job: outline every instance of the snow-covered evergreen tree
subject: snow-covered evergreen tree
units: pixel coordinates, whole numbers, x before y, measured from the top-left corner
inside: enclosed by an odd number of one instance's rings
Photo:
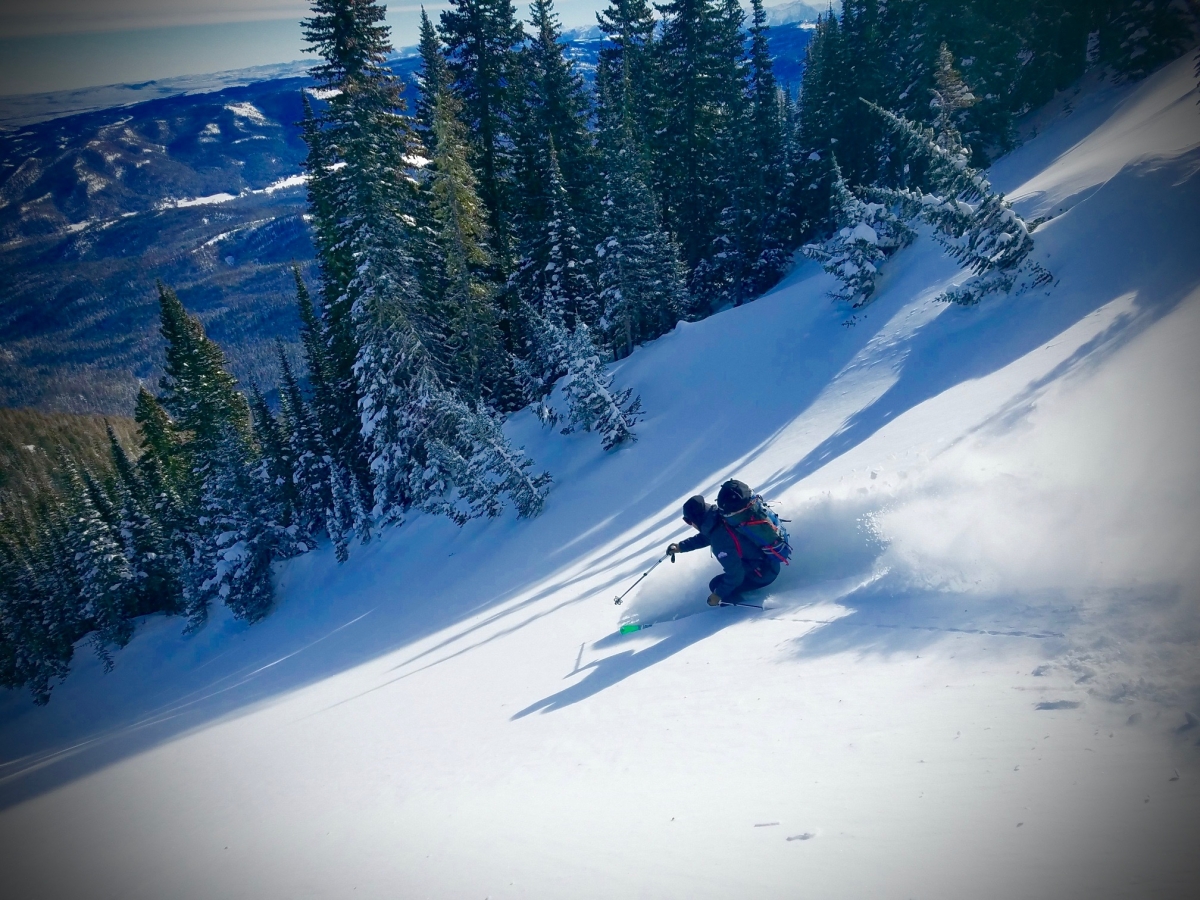
[[[509,252],[513,198],[512,126],[520,98],[522,60],[519,48],[526,37],[511,0],[451,0],[450,8],[441,12],[440,29],[447,54],[453,89],[463,104],[463,119],[468,131],[473,137],[471,162],[478,176],[480,197],[483,202],[495,252],[503,269]]]
[[[954,66],[954,57],[944,42],[939,49],[936,70],[934,74],[936,88],[931,89],[932,98],[930,104],[934,117],[933,125],[936,143],[949,153],[958,154],[964,152],[960,129],[963,113],[977,103],[977,99],[963,80],[961,73]]]
[[[173,527],[177,503],[161,515],[155,504],[155,497],[141,477],[110,426],[108,432],[111,454],[116,472],[115,489],[119,519],[118,532],[124,553],[131,569],[136,597],[136,613],[140,615],[158,612],[177,612],[181,602],[181,586],[179,580],[179,555],[173,544],[169,528]]]
[[[960,286],[946,292],[941,299],[964,305],[975,304],[989,293],[1011,291],[1014,287],[1031,288],[1051,282],[1052,276],[1041,266],[1027,259],[1034,243],[1027,226],[1001,193],[994,191],[983,173],[969,166],[965,151],[954,152],[939,145],[932,132],[873,104],[866,104],[885,121],[906,155],[922,163],[927,189],[876,190],[876,196],[890,204],[895,203],[934,226],[939,239],[961,266],[975,275]]]
[[[805,255],[822,263],[825,270],[837,278],[841,284],[833,294],[835,299],[849,303],[853,309],[869,303],[874,292],[880,268],[888,255],[911,242],[916,234],[882,203],[864,201],[854,194],[845,181],[835,157],[832,162],[833,180],[830,207],[837,231],[823,243],[804,245]]]
[[[633,429],[641,412],[641,397],[631,398],[632,389],[613,390],[612,375],[607,370],[586,324],[580,322],[564,341],[566,375],[562,383],[562,391],[567,399],[568,409],[564,434],[578,429],[601,434],[604,450],[610,450],[621,444],[637,441]]]
[[[225,423],[217,442],[219,454],[206,468],[200,511],[200,540],[196,546],[199,584],[194,585],[188,610],[190,624],[196,626],[205,619],[210,604],[219,598],[238,618],[254,622],[265,616],[271,606],[273,591],[271,566],[285,533],[284,525],[272,517],[274,510],[269,499],[270,486],[257,466],[243,434],[231,423]]]
[[[518,368],[527,381],[524,387],[527,401],[535,405],[543,421],[551,421],[555,415],[540,402],[555,381],[566,371],[563,339],[568,330],[580,322],[595,322],[599,317],[599,299],[589,271],[593,261],[584,251],[582,241],[559,169],[554,144],[550,141],[543,155],[543,167],[545,206],[541,228],[523,239],[520,265],[510,280],[516,287],[521,304],[519,320],[524,352]]]
[[[332,501],[330,468],[332,461],[322,440],[317,420],[303,394],[286,356],[280,347],[279,354],[282,377],[281,393],[281,417],[285,425],[292,468],[290,477],[295,490],[295,521],[301,541],[307,543],[306,537],[314,538],[324,532],[330,536],[338,550],[339,561],[345,561],[346,547],[345,534],[334,529],[331,524]]]
[[[67,557],[61,563],[74,568],[78,586],[79,617],[92,632],[92,644],[106,671],[113,667],[112,651],[125,645],[133,635],[132,617],[136,607],[134,592],[134,575],[113,527],[105,520],[95,502],[96,489],[89,490],[87,480],[65,452],[60,455],[69,509],[69,524],[67,530]]]
[[[505,395],[513,391],[511,367],[501,336],[493,286],[486,274],[493,262],[485,209],[476,190],[476,179],[467,158],[467,142],[460,116],[462,105],[453,92],[446,88],[436,99],[434,130],[437,150],[429,168],[431,208],[444,268],[444,293],[440,303],[447,330],[443,338],[442,379],[471,402],[484,401],[497,408],[517,406]]]
[[[690,306],[677,249],[665,230],[652,192],[649,188],[628,117],[608,123],[600,137],[604,176],[603,224],[605,236],[596,249],[603,314],[598,327],[617,358],[627,356],[637,344],[656,338],[670,330]]]
[[[68,674],[75,643],[87,628],[81,621],[81,584],[72,561],[71,542],[68,538],[68,511],[59,497],[46,497],[28,531],[0,532],[0,618],[0,685],[11,688],[25,686],[30,690],[35,704],[43,705],[49,701],[54,682],[60,682]]]

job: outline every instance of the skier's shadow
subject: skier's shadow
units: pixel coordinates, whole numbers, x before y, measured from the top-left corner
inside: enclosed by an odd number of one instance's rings
[[[511,719],[516,720],[536,712],[551,712],[582,701],[649,667],[654,665],[711,636],[745,617],[745,609],[723,608],[703,615],[696,615],[674,621],[674,627],[666,631],[666,636],[652,645],[640,650],[625,650],[593,661],[577,669],[568,678],[586,671],[587,675],[578,683],[540,700],[513,714]],[[627,641],[629,637],[617,634],[604,638],[592,645],[594,649],[602,649]]]

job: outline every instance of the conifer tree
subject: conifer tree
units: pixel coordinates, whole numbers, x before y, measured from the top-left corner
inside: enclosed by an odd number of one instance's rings
[[[665,231],[654,198],[648,186],[635,143],[629,117],[609,125],[600,137],[605,188],[603,207],[605,236],[596,249],[599,269],[599,288],[603,314],[599,327],[617,359],[628,355],[636,345],[670,331],[690,305],[676,248]]]
[[[433,150],[431,141],[434,124],[434,110],[436,97],[450,84],[450,76],[441,39],[422,5],[418,48],[422,63],[417,85],[418,93],[416,116],[420,131],[431,154]]]
[[[1101,60],[1112,65],[1123,79],[1134,80],[1143,77],[1165,62],[1175,58],[1195,39],[1190,26],[1200,24],[1200,12],[1194,6],[1182,8],[1169,0],[1116,0],[1109,5],[1109,12],[1100,29]]]
[[[133,583],[136,596],[136,614],[141,615],[157,612],[175,613],[180,608],[182,587],[179,580],[180,554],[172,542],[172,530],[176,525],[178,503],[174,501],[168,509],[165,503],[156,507],[153,491],[143,480],[110,427],[108,433],[111,454],[117,476],[115,489],[118,500],[119,521],[118,532],[124,553],[133,574]]]
[[[295,524],[296,512],[299,502],[298,493],[293,478],[295,463],[291,447],[291,437],[287,430],[287,423],[276,417],[269,407],[261,391],[255,385],[252,389],[250,406],[253,418],[255,438],[258,446],[258,468],[257,480],[267,487],[269,505],[273,509],[272,516],[285,529]],[[278,356],[284,356],[282,346],[277,344]]]
[[[960,72],[955,69],[953,55],[944,42],[939,49],[937,67],[934,76],[936,88],[931,89],[932,99],[930,105],[934,115],[933,125],[937,144],[951,153],[958,154],[963,148],[960,130],[963,112],[976,104],[977,99],[964,82]]]
[[[84,632],[80,611],[81,588],[67,535],[67,511],[57,495],[43,499],[29,536],[19,532],[0,536],[0,625],[0,685],[11,688],[25,686],[31,691],[35,705],[49,703],[54,681],[63,681],[68,674],[75,643]]]
[[[455,91],[462,99],[466,129],[474,141],[472,162],[479,178],[479,193],[487,211],[487,221],[502,264],[508,252],[512,203],[512,161],[510,149],[513,114],[520,102],[517,90],[522,81],[519,48],[524,39],[524,33],[511,0],[451,0],[451,8],[441,13],[441,34],[448,51],[448,61]]]
[[[608,451],[622,444],[637,441],[633,429],[641,412],[641,397],[631,399],[632,389],[613,390],[611,373],[607,372],[586,324],[581,321],[565,340],[564,355],[567,372],[562,389],[568,404],[567,425],[562,429],[565,434],[578,429],[601,434],[603,449]]]
[[[152,394],[143,385],[139,390],[135,410],[135,420],[138,425],[142,450],[137,465],[148,490],[152,492],[156,503],[169,494],[177,497],[188,492],[190,481],[190,470],[180,438],[166,411]]]
[[[919,189],[901,190],[876,189],[876,194],[886,202],[901,205],[909,217],[918,216],[931,224],[952,257],[976,276],[945,294],[941,299],[965,305],[977,303],[988,293],[1008,291],[1019,285],[1027,288],[1049,283],[1053,276],[1039,265],[1027,260],[1034,242],[1025,223],[1000,192],[994,192],[983,173],[967,165],[965,152],[954,153],[937,144],[932,132],[875,105],[866,103],[888,126],[906,155],[921,162],[928,191]]]
[[[838,278],[840,286],[833,294],[835,299],[849,303],[852,308],[858,308],[869,302],[874,292],[879,270],[888,255],[913,241],[915,233],[888,210],[884,204],[865,202],[856,196],[845,182],[840,168],[834,158],[832,195],[830,204],[837,231],[824,243],[806,245],[803,249],[805,255],[822,262],[826,271]]]
[[[333,540],[339,561],[346,561],[348,550],[345,533],[334,528],[331,522],[333,505],[330,467],[333,462],[322,440],[319,426],[310,406],[306,401],[286,356],[280,347],[278,351],[282,375],[281,396],[281,410],[288,441],[288,452],[293,466],[290,477],[295,489],[295,521],[301,535],[317,536],[324,532]]]
[[[553,145],[561,171],[561,178],[577,214],[584,211],[587,201],[591,199],[594,165],[592,144],[588,129],[591,103],[581,75],[566,57],[561,43],[562,31],[552,0],[533,0],[530,8],[532,29],[526,52],[529,85],[524,98],[523,115],[531,121],[536,152],[540,155],[545,152],[547,142]],[[535,186],[525,183],[524,190]]]
[[[183,596],[190,627],[194,628],[205,622],[210,604],[219,597],[237,617],[255,621],[269,609],[271,593],[270,560],[282,546],[285,525],[276,518],[265,497],[271,486],[254,478],[256,459],[249,405],[226,368],[223,352],[206,337],[199,320],[187,313],[172,291],[160,286],[162,332],[167,341],[161,401],[174,416],[176,429],[188,436],[187,447],[198,495],[187,515],[187,558],[183,578]]]
[[[658,51],[664,98],[663,128],[653,155],[657,182],[664,189],[660,200],[666,222],[679,243],[683,257],[690,269],[708,254],[727,195],[723,188],[727,168],[741,162],[729,154],[743,99],[743,51],[740,30],[743,15],[734,0],[673,0],[659,9],[663,13],[662,36]]]
[[[531,235],[524,244],[520,267],[512,278],[518,283],[522,302],[520,319],[524,341],[524,357],[520,362],[520,370],[524,377],[526,400],[533,404],[543,422],[555,421],[555,413],[542,401],[557,379],[567,372],[567,334],[581,323],[595,322],[599,318],[598,295],[589,272],[592,260],[585,252],[557,163],[557,156],[552,142],[545,154],[546,218],[540,235]]]
[[[655,43],[656,20],[648,0],[610,0],[608,8],[596,13],[597,24],[609,40],[599,53],[596,78],[597,86],[606,85],[607,90],[597,90],[599,124],[601,128],[628,117],[635,146],[640,154],[646,157],[661,128],[664,106],[659,75],[660,61]]]
[[[92,645],[107,671],[113,667],[112,650],[126,646],[133,633],[132,615],[135,609],[133,574],[112,527],[104,518],[95,503],[96,493],[68,456],[62,452],[60,468],[64,471],[70,516],[66,539],[67,558],[61,562],[73,568],[77,579],[79,617],[93,633]]]
[[[359,426],[359,383],[354,370],[360,355],[354,310],[364,292],[374,290],[381,279],[403,284],[411,278],[411,251],[407,226],[417,198],[412,179],[406,176],[417,142],[403,112],[402,85],[384,63],[391,50],[382,5],[374,0],[313,0],[313,16],[305,22],[305,36],[322,61],[311,72],[328,98],[324,110],[304,131],[310,147],[310,199],[329,208],[322,216],[315,215],[318,255],[323,277],[322,327],[326,346],[327,378],[332,390],[332,421],[323,422],[324,437],[338,465],[353,478],[357,509],[370,509],[373,490],[367,452]],[[370,534],[369,519],[355,523],[362,539]]]

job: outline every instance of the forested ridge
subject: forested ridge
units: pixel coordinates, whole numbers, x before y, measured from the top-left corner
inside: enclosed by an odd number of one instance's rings
[[[417,510],[462,522],[514,508],[519,516],[537,516],[552,481],[503,432],[504,417],[531,407],[549,428],[595,433],[606,451],[635,442],[641,399],[615,385],[606,365],[676,326],[751,300],[778,282],[800,249],[838,277],[837,300],[855,308],[870,302],[879,267],[925,223],[972,277],[943,299],[970,305],[985,295],[1049,283],[1053,275],[1028,261],[1033,230],[988,183],[981,169],[1015,142],[1015,120],[1097,65],[1119,78],[1140,78],[1190,45],[1195,4],[1142,1],[853,0],[817,24],[796,96],[774,78],[762,0],[753,0],[749,19],[735,0],[614,0],[596,18],[607,38],[590,88],[564,53],[551,0],[535,0],[523,24],[510,0],[456,0],[436,23],[423,15],[417,103],[407,110],[398,78],[384,64],[391,50],[382,5],[371,0],[315,0],[304,31],[321,59],[304,101],[307,189],[319,278],[311,286],[295,271],[304,371],[296,372],[282,347],[276,409],[257,386],[243,393],[219,348],[166,284],[158,288],[166,359],[157,394],[143,388],[137,401],[137,446],[110,430],[107,466],[61,451],[54,484],[33,497],[6,496],[0,527],[0,684],[26,687],[44,704],[85,634],[106,663],[132,637],[135,617],[158,612],[181,615],[194,630],[218,602],[250,622],[271,611],[273,563],[331,541],[338,557]]]

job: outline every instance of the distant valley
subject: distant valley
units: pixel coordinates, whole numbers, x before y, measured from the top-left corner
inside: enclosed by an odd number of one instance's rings
[[[139,384],[158,381],[159,344],[155,281],[170,283],[227,353],[240,381],[270,389],[277,381],[274,341],[281,340],[289,353],[298,353],[298,328],[289,268],[294,261],[312,278],[313,250],[305,221],[306,198],[300,167],[306,151],[296,122],[301,118],[301,90],[312,82],[290,69],[288,75],[203,93],[182,93],[138,103],[19,125],[39,116],[33,103],[7,105],[17,119],[0,123],[0,405],[79,413],[129,414]],[[809,30],[795,23],[772,28],[772,47],[781,83],[798,85]],[[567,52],[589,77],[601,44],[594,29],[574,35]],[[391,64],[411,93],[419,57],[404,54]],[[108,96],[129,97],[130,91],[113,91]]]

